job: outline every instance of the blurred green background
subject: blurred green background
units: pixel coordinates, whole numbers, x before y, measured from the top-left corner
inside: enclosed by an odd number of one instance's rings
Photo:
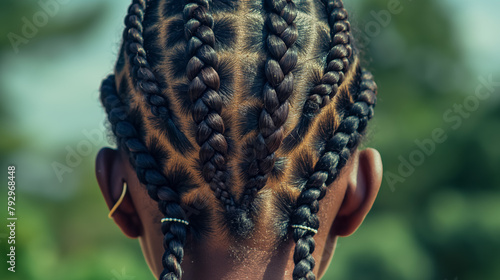
[[[366,146],[375,147],[381,152],[385,168],[383,184],[374,208],[362,226],[353,236],[340,239],[335,256],[325,279],[440,279],[500,279],[500,109],[500,84],[495,82],[490,92],[483,85],[480,91],[486,97],[479,99],[474,95],[484,80],[500,81],[500,39],[498,35],[500,2],[496,0],[399,1],[389,0],[346,1],[367,67],[374,73],[379,86],[379,102]],[[105,116],[98,100],[98,89],[101,79],[111,72],[117,55],[128,1],[109,0],[65,1],[54,14],[44,16],[39,13],[43,10],[38,1],[2,0],[0,6],[0,161],[1,186],[7,185],[7,166],[16,165],[17,201],[17,262],[15,275],[7,271],[6,254],[8,248],[6,227],[0,225],[1,279],[115,279],[152,279],[136,241],[127,239],[106,216],[107,209],[95,181],[93,160],[100,147],[109,145],[104,127]],[[26,24],[23,18],[40,25],[15,49],[11,43],[12,33],[21,35]],[[7,188],[1,187],[0,219],[6,223]],[[445,141],[429,142],[436,130],[444,134]]]

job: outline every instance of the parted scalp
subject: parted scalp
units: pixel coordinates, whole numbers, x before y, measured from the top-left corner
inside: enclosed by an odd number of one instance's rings
[[[160,225],[164,236],[163,272],[160,279],[181,279],[185,243],[189,234],[201,238],[209,232],[205,230],[209,220],[216,231],[227,231],[235,240],[252,238],[259,223],[279,224],[275,234],[278,241],[290,233],[296,242],[293,279],[314,279],[314,237],[320,222],[317,216],[321,200],[360,141],[373,114],[377,88],[370,73],[362,69],[356,56],[347,13],[341,0],[275,0],[247,1],[225,0],[159,1],[134,0],[130,6],[125,21],[122,46],[114,74],[105,79],[101,87],[101,99],[120,147],[127,152],[140,180],[167,219]],[[184,209],[191,205],[203,205],[198,218],[189,216]],[[258,219],[264,210],[276,213],[274,221],[262,221]],[[261,195],[264,189],[270,189],[277,195],[273,198]],[[264,203],[265,199],[272,199],[273,203]]]

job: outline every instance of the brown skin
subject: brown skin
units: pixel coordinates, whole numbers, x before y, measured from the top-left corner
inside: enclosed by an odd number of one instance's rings
[[[203,279],[207,280],[268,279],[278,280],[292,279],[294,243],[292,237],[277,248],[270,245],[272,233],[267,233],[265,225],[253,238],[243,244],[230,245],[227,235],[215,233],[186,249],[185,257],[183,262],[184,280]],[[321,279],[329,265],[335,249],[337,238],[350,235],[356,231],[370,210],[378,193],[382,179],[382,163],[379,153],[372,148],[354,153],[335,182],[330,186],[326,196],[320,203],[321,207],[318,215],[321,222],[318,234],[315,235],[316,249],[313,255],[316,261],[315,274]],[[111,209],[122,193],[123,181],[128,183],[128,191],[124,200],[113,216],[115,222],[127,237],[139,239],[146,261],[157,279],[163,269],[161,259],[164,250],[162,244],[163,236],[160,230],[159,220],[162,216],[155,203],[148,195],[145,189],[140,183],[125,154],[105,147],[99,153],[96,160],[96,174],[99,185],[107,205]],[[267,221],[271,217],[261,217],[262,221]]]

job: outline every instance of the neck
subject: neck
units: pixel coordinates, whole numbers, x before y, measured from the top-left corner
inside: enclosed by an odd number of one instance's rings
[[[184,271],[183,280],[193,280],[197,279],[214,280],[256,279],[271,280],[291,279],[292,272],[294,267],[293,258],[293,240],[290,240],[272,250],[266,250],[250,249],[250,246],[229,247],[224,250],[208,245],[204,248],[196,246],[197,248],[196,252],[189,252],[182,265]]]

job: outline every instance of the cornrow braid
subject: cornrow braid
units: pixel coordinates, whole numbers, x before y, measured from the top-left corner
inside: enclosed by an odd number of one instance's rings
[[[185,5],[183,12],[185,24],[185,34],[187,41],[186,51],[190,58],[186,70],[189,81],[188,93],[193,103],[192,117],[197,125],[196,136],[196,141],[200,147],[199,156],[202,167],[202,176],[209,185],[217,198],[221,200],[227,211],[235,208],[234,198],[228,191],[226,183],[227,178],[227,166],[226,159],[228,152],[228,145],[225,135],[225,126],[221,114],[223,107],[222,99],[218,92],[220,87],[220,79],[217,71],[219,66],[218,56],[214,49],[215,41],[215,36],[213,31],[214,21],[212,16],[209,12],[209,0],[195,0]]]
[[[315,248],[315,242],[313,237],[319,226],[319,220],[317,216],[319,209],[319,201],[325,196],[327,188],[337,177],[341,169],[344,167],[350,156],[352,151],[357,145],[367,125],[368,121],[373,115],[373,110],[376,100],[376,85],[373,80],[373,76],[368,71],[362,71],[358,81],[359,85],[359,92],[353,93],[354,102],[348,106],[346,116],[340,123],[338,128],[329,139],[326,140],[324,149],[320,154],[319,161],[315,164],[314,171],[309,177],[300,195],[297,200],[296,207],[292,215],[291,220],[292,225],[296,225],[293,229],[293,237],[296,243],[294,255],[295,268],[293,272],[293,280],[315,279],[313,271],[315,264],[312,254]],[[309,228],[313,230],[304,229]]]
[[[343,5],[342,0],[328,0],[323,2],[326,7],[329,16],[328,21],[330,26],[331,48],[327,56],[325,73],[317,85],[313,87],[304,105],[302,119],[299,126],[294,129],[284,141],[284,145],[287,150],[293,149],[302,139],[309,129],[309,125],[312,121],[320,112],[322,108],[326,106],[335,95],[345,79],[345,75],[349,68],[350,63],[349,59],[353,53],[353,49],[351,45],[350,24],[348,20],[348,14]]]
[[[129,118],[129,110],[120,99],[117,93],[114,75],[111,75],[103,81],[101,88],[101,101],[108,115],[108,119],[119,144],[128,154],[135,169],[140,182],[146,186],[149,196],[157,202],[160,210],[166,217],[179,220],[186,220],[186,215],[180,204],[180,198],[175,189],[170,186],[166,178],[163,174],[160,166],[154,158],[149,152],[146,146],[140,138],[138,132],[138,128],[134,126]],[[181,279],[182,275],[181,265],[184,254],[184,246],[186,241],[187,231],[187,225],[175,222],[163,222],[161,228],[164,235],[163,245],[165,250],[162,258],[162,262],[164,269],[160,277],[162,280],[167,279],[172,280]]]
[[[160,225],[164,236],[161,279],[182,279],[181,267],[188,230],[194,238],[213,237],[208,217],[213,214],[221,231],[228,230],[230,246],[247,245],[255,230],[277,229],[276,242],[283,242],[290,233],[295,242],[293,279],[315,279],[314,236],[319,228],[319,204],[358,144],[373,112],[377,88],[370,73],[362,70],[353,50],[347,13],[341,0],[303,1],[281,0],[243,1],[231,0],[158,0],[132,0],[125,21],[122,49],[115,71],[118,77],[110,76],[101,85],[101,98],[119,146],[127,153],[140,181],[165,217]],[[195,237],[200,228],[195,217],[188,221],[182,206],[189,206],[191,200],[203,202],[201,219],[208,229]],[[286,163],[296,161],[295,171],[286,170]],[[194,143],[199,146],[199,153],[188,153]],[[269,194],[256,196],[268,184]],[[263,213],[271,218],[258,220],[257,213]],[[188,185],[180,181],[186,178],[194,179]],[[211,190],[196,191],[208,184]],[[304,55],[299,66],[298,54]],[[288,131],[287,120],[294,126]],[[302,77],[300,81],[294,79],[294,75]],[[229,160],[234,156],[245,158]]]
[[[149,0],[134,0],[129,8],[125,21],[126,28],[123,34],[123,38],[125,46],[125,51],[129,58],[129,62],[132,67],[130,72],[135,84],[136,89],[143,94],[148,105],[150,106],[152,114],[160,120],[166,128],[166,134],[172,144],[181,154],[190,149],[192,145],[183,132],[178,129],[173,115],[169,108],[169,103],[166,97],[162,96],[158,81],[150,67],[147,58],[147,54],[144,47],[143,28],[143,23],[147,4]]]
[[[281,145],[284,138],[284,125],[288,117],[290,104],[289,98],[293,92],[294,84],[294,76],[292,72],[298,62],[298,53],[295,44],[298,37],[298,32],[295,22],[297,11],[295,4],[292,0],[266,0],[265,4],[270,11],[267,16],[266,25],[269,31],[267,38],[267,49],[269,56],[265,65],[266,82],[262,92],[264,106],[259,117],[259,132],[254,143],[246,149],[253,150],[251,155],[254,159],[250,165],[249,172],[249,179],[245,186],[242,202],[244,207],[248,207],[256,193],[265,186],[269,175],[273,168],[276,160],[275,153]]]

